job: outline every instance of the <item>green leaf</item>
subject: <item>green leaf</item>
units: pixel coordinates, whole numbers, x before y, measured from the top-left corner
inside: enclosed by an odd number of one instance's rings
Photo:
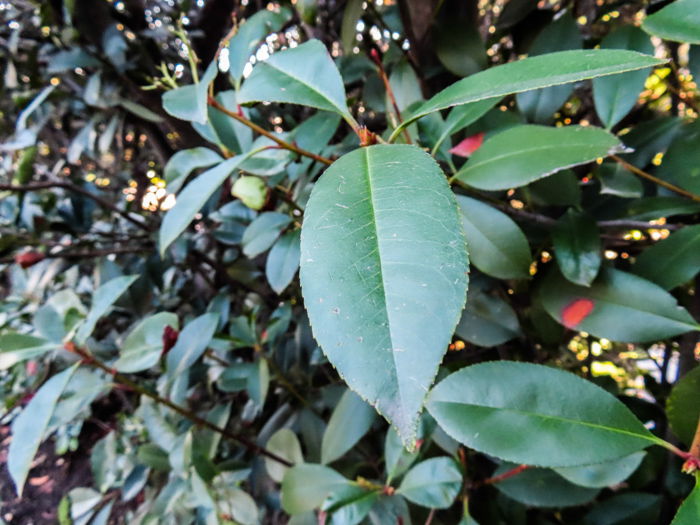
[[[499,361],[470,366],[452,374],[433,388],[427,404],[430,413],[447,433],[470,448],[516,463],[547,467],[575,466],[612,460],[632,453],[659,442],[623,404],[605,390],[573,374],[545,366],[526,363]]]
[[[689,282],[700,270],[700,225],[692,225],[683,228],[673,233],[667,238],[647,249],[638,257],[633,269],[635,273],[658,284],[668,290]]]
[[[0,370],[5,370],[20,362],[42,356],[46,353],[51,351],[60,349],[62,346],[44,339],[28,335],[15,333],[0,334]]]
[[[659,495],[637,492],[627,492],[622,494],[618,494],[597,504],[585,515],[581,525],[656,525],[661,508],[661,499]]]
[[[518,474],[495,484],[496,488],[514,500],[532,507],[568,507],[586,504],[595,498],[601,490],[597,488],[581,487],[566,480],[552,470],[543,468],[529,468]],[[518,465],[505,462],[492,475],[498,476],[507,472]]]
[[[613,195],[624,198],[638,198],[642,196],[644,188],[640,178],[636,176],[619,164],[607,162],[601,165],[594,173],[600,179],[601,187],[600,193],[603,194]]]
[[[480,201],[461,195],[457,197],[468,247],[471,255],[471,263],[484,273],[502,279],[528,278],[530,265],[532,258],[526,237],[516,223],[503,213]]]
[[[495,295],[490,294],[473,283],[467,298],[467,304],[456,330],[457,335],[468,342],[485,347],[491,347],[499,345],[521,335],[521,331],[516,313],[507,302]]]
[[[243,123],[236,120],[214,107],[209,107],[208,114],[211,127],[217,138],[217,142],[221,144],[229,150],[239,154],[250,151],[253,140],[253,134],[251,129]],[[215,98],[217,102],[224,107],[234,110],[239,107],[235,91],[231,90],[216,93]],[[244,116],[248,117],[247,112],[244,111]]]
[[[345,99],[345,91],[342,79],[333,61],[325,47],[319,40],[311,40],[296,47],[274,53],[269,59],[256,65],[238,93],[238,102],[241,104],[253,102],[275,102],[299,104],[337,113],[350,122],[355,122],[348,110]]]
[[[593,80],[593,95],[596,111],[604,125],[609,129],[620,121],[636,104],[640,93],[644,88],[645,81],[649,74],[649,70],[643,69],[609,77],[597,78]],[[649,54],[654,54],[654,48],[648,36],[636,26],[626,25],[608,34],[601,43],[601,48],[627,49]]]
[[[170,192],[177,192],[185,181],[187,176],[195,169],[209,167],[224,160],[221,156],[208,148],[200,147],[193,148],[179,151],[170,158],[164,169],[164,179]]]
[[[435,53],[440,61],[448,71],[460,77],[465,77],[476,73],[487,65],[488,60],[484,43],[479,33],[477,21],[468,17],[457,17],[442,21],[440,30],[435,32],[434,37]]]
[[[257,256],[270,248],[279,236],[282,230],[292,222],[291,216],[277,212],[265,212],[252,221],[245,231],[242,240],[243,253],[250,258]]]
[[[164,216],[159,233],[159,248],[162,257],[166,250],[187,227],[209,198],[245,158],[241,156],[236,156],[220,163],[206,171],[188,183],[178,195],[175,205]]]
[[[499,99],[506,95],[608,75],[646,68],[661,64],[665,61],[631,51],[623,50],[569,50],[533,57],[493,67],[460,80],[437,94],[409,115],[405,116],[403,124],[392,133],[391,140],[395,139],[403,128],[425,115],[450,107],[474,102],[486,99]]]
[[[669,423],[674,434],[686,445],[690,446],[693,440],[700,417],[700,397],[697,392],[700,392],[700,368],[696,367],[685,375],[675,384],[667,401],[666,406],[666,411]]]
[[[566,467],[554,469],[558,474],[574,484],[585,487],[596,488],[601,488],[616,485],[627,479],[639,466],[647,453],[643,451],[639,451],[615,460],[607,461],[602,463],[577,467]]]
[[[287,233],[278,239],[271,249],[266,262],[266,274],[268,281],[275,292],[281,294],[291,282],[299,267],[300,261],[300,229]]]
[[[481,101],[466,105],[456,107],[451,110],[445,121],[444,127],[431,152],[434,156],[444,141],[451,135],[465,128],[479,119],[487,113],[495,104],[499,100],[495,99],[487,99]]]
[[[529,194],[529,198],[533,204],[538,205],[550,206],[554,205],[561,206],[580,206],[581,198],[581,190],[579,180],[573,171],[568,170],[562,170],[552,175],[529,184],[523,191]]]
[[[291,430],[287,428],[282,428],[272,435],[265,446],[267,450],[287,460],[293,464],[298,465],[304,463],[304,459],[299,441],[295,433]],[[282,481],[289,467],[266,457],[264,461],[267,472],[273,480],[279,483]]]
[[[177,315],[169,312],[161,312],[144,319],[132,330],[121,345],[119,359],[114,363],[113,367],[120,372],[131,373],[145,370],[157,364],[163,349],[163,334],[167,325],[178,331],[179,325]]]
[[[385,467],[387,475],[387,479],[386,483],[390,484],[391,479],[401,475],[406,471],[417,458],[420,452],[419,449],[410,451],[405,448],[398,433],[390,426],[386,434],[384,448],[384,453]]]
[[[110,280],[100,286],[94,293],[92,299],[92,306],[87,316],[79,327],[74,338],[75,342],[80,346],[84,345],[88,338],[92,333],[98,321],[107,313],[110,308],[138,277],[134,275],[132,276],[121,276]]]
[[[350,55],[356,39],[357,31],[357,23],[361,18],[363,11],[363,0],[348,0],[344,7],[340,33],[342,46],[346,55]]]
[[[254,210],[258,210],[262,209],[267,201],[268,193],[267,185],[261,178],[254,176],[244,176],[239,177],[232,186],[231,195],[241,200],[245,206]]]
[[[451,457],[437,457],[418,463],[407,472],[396,492],[415,504],[430,508],[449,508],[459,492],[462,482],[462,475],[457,464]]]
[[[598,273],[602,260],[600,235],[595,220],[587,214],[575,212],[570,208],[565,215],[558,221],[552,233],[553,244],[557,263],[563,275],[571,282],[587,287],[591,285]]]
[[[651,34],[666,40],[696,44],[700,44],[700,0],[675,0],[675,1],[653,14],[645,18],[642,25],[642,29]]]
[[[228,49],[229,73],[233,80],[236,87],[240,87],[240,83],[245,67],[251,56],[256,50],[259,44],[268,34],[279,29],[288,19],[291,13],[288,9],[284,8],[277,12],[268,10],[260,10],[240,25],[235,35],[229,42]]]
[[[341,398],[335,408],[324,433],[321,450],[321,463],[326,464],[332,462],[341,457],[355,445],[369,430],[375,419],[375,412],[370,406],[351,390],[347,390]]]
[[[570,84],[566,84],[516,94],[516,99],[518,106],[529,121],[548,125],[553,119],[554,114],[569,98],[573,92],[574,86]],[[580,31],[571,13],[565,13],[548,25],[538,34],[529,51],[529,56],[536,56],[557,51],[582,49],[582,39]]]
[[[596,336],[616,341],[633,342],[649,342],[675,336],[698,328],[697,324],[686,310],[678,305],[675,298],[660,287],[638,276],[610,268],[603,268],[595,282],[588,288],[572,284],[555,271],[550,272],[542,284],[540,292],[542,303],[549,315],[568,328],[587,332]]]
[[[682,126],[665,154],[661,166],[653,173],[660,178],[696,194],[700,194],[700,120]]]
[[[558,128],[530,125],[523,125],[510,128],[490,138],[471,156],[469,160],[457,173],[454,178],[463,183],[482,190],[503,190],[523,186],[565,168],[587,163],[622,150],[621,144],[616,137],[601,129],[592,127],[570,126]]]
[[[23,488],[34,457],[42,441],[57,402],[73,374],[79,365],[77,364],[55,375],[43,384],[19,415],[12,421],[12,439],[10,443],[7,458],[7,469],[15,485],[18,496],[22,496]]]
[[[316,464],[302,464],[290,468],[285,475],[282,483],[281,494],[282,506],[284,510],[290,514],[297,514],[312,510],[320,506],[329,494],[350,484],[348,480],[331,468]]]
[[[180,333],[176,343],[167,355],[167,378],[172,381],[190,367],[202,354],[206,349],[211,341],[218,325],[219,317],[218,313],[208,313],[198,317],[187,324]]]
[[[672,525],[696,525],[700,520],[700,482],[696,482],[696,486],[680,507],[671,524]]]
[[[413,442],[418,418],[427,390],[432,383],[464,304],[467,281],[468,259],[455,199],[436,162],[414,145],[379,145],[359,149],[345,155],[328,168],[315,185],[306,209],[301,238],[301,282],[305,303],[314,334],[328,358],[351,388],[370,403],[394,425],[407,446]]]
[[[179,119],[204,124],[208,121],[207,93],[209,85],[214,79],[218,73],[217,62],[215,60],[210,63],[202,77],[198,83],[179,87],[165,92],[162,97],[163,109],[169,114]]]

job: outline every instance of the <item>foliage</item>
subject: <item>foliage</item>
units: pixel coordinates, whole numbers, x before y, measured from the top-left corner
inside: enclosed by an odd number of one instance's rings
[[[3,83],[0,199],[0,417],[13,428],[6,467],[19,495],[27,496],[32,462],[42,442],[52,437],[57,453],[91,450],[92,484],[68,489],[55,515],[61,523],[483,523],[699,523],[700,493],[691,481],[700,465],[697,353],[700,228],[698,94],[692,75],[700,75],[699,0],[608,2],[309,1],[259,2],[199,1],[29,2],[0,2]]]

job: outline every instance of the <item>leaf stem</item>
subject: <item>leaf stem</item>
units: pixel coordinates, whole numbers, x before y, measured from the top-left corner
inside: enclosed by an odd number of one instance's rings
[[[387,94],[390,100],[396,116],[399,125],[403,124],[401,113],[396,98],[385,70],[381,59],[375,49],[372,49],[371,57],[377,66],[379,75],[384,85]],[[404,128],[403,131],[407,144],[413,144],[412,140],[407,128]]]
[[[651,181],[658,185],[663,187],[678,194],[700,203],[700,196],[686,190],[654,176],[636,167],[618,156],[613,154],[609,156],[619,164],[631,172],[640,177]]]
[[[478,486],[489,485],[498,483],[517,475],[526,470],[532,467],[528,465],[522,464],[499,475],[488,478],[474,485],[475,487]]]
[[[256,132],[268,138],[283,148],[302,156],[305,156],[326,165],[331,165],[333,161],[329,159],[308,151],[301,148],[292,143],[287,142],[261,127],[239,114],[226,108],[217,101],[209,94],[208,100],[208,104],[212,107],[247,126]]]
[[[233,441],[237,442],[252,452],[266,457],[291,468],[292,463],[243,436],[225,429],[199,416],[187,408],[177,404],[141,386],[110,367],[83,348],[78,347],[72,343],[68,343],[64,346],[68,351],[80,356],[84,364],[90,365],[100,369],[112,376],[115,382],[150,398],[156,402],[167,407],[200,426],[212,430]]]

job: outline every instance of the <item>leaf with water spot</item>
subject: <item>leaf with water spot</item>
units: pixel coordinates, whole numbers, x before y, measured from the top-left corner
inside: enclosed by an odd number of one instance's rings
[[[413,145],[377,145],[349,152],[333,164],[316,183],[306,209],[302,231],[300,276],[304,298],[314,334],[328,358],[354,391],[369,402],[395,426],[405,444],[413,444],[419,414],[463,308],[467,284],[468,257],[456,201],[439,167],[432,158]]]

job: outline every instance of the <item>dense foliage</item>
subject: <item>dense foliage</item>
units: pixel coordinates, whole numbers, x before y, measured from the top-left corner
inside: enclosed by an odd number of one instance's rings
[[[31,464],[47,438],[58,455],[73,451],[90,456],[92,475],[80,486],[67,487],[52,516],[62,524],[151,523],[593,524],[700,524],[700,490],[692,485],[700,465],[699,281],[700,263],[700,130],[696,76],[700,74],[700,1],[358,0],[235,1],[117,0],[0,1],[3,85],[0,164],[0,423],[12,426],[4,476],[13,481],[19,501],[40,497]],[[5,511],[0,520],[29,523]]]

